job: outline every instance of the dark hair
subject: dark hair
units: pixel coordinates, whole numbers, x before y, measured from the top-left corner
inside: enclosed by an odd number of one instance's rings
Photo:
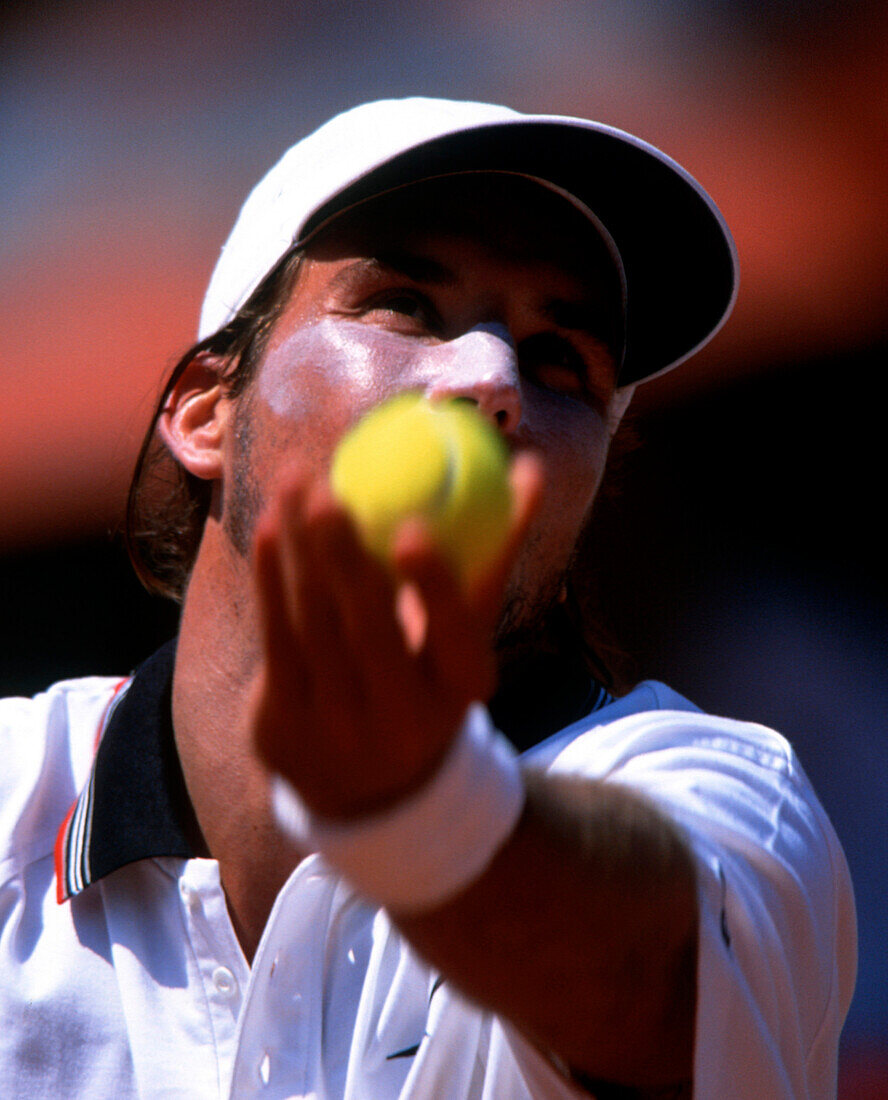
[[[198,549],[211,498],[211,484],[189,473],[170,453],[156,428],[171,389],[189,364],[202,355],[219,361],[220,375],[230,397],[237,397],[248,386],[266,345],[268,336],[292,292],[304,252],[294,248],[279,261],[229,323],[210,336],[196,343],[180,358],[166,382],[139,452],[128,493],[124,534],[127,551],[138,578],[149,591],[181,602]]]

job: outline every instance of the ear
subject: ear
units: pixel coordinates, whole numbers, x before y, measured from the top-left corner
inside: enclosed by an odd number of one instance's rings
[[[158,421],[158,428],[168,448],[185,469],[197,477],[210,480],[221,478],[223,470],[224,446],[231,407],[222,378],[223,362],[215,356],[201,354],[192,359],[184,369],[168,394]]]

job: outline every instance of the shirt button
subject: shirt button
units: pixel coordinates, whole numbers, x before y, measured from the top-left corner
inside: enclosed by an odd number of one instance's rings
[[[199,901],[199,896],[196,890],[182,879],[179,884],[180,895],[183,901],[188,908],[192,908],[196,907]]]
[[[232,972],[227,967],[221,966],[217,966],[213,972],[212,979],[217,992],[223,997],[228,998],[233,997],[237,990],[237,982]]]

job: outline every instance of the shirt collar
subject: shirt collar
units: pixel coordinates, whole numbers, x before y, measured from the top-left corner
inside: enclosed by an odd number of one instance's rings
[[[171,641],[149,658],[117,692],[104,717],[90,777],[59,829],[55,850],[58,901],[62,903],[96,881],[127,864],[144,859],[166,856],[191,858],[198,854],[193,839],[201,836],[177,754],[172,723],[171,700],[176,641]],[[613,699],[580,664],[559,658],[543,657],[524,666],[503,685],[489,705],[495,723],[522,752]]]
[[[527,751],[567,726],[614,701],[609,692],[590,675],[588,668],[579,653],[571,655],[543,653],[535,655],[512,665],[488,705],[494,725],[507,736],[519,752]]]
[[[188,795],[174,741],[171,712],[171,687],[176,642],[169,642],[143,664],[115,696],[105,717],[90,777],[62,824],[56,843],[57,896],[60,903],[120,867],[138,860],[160,856],[190,858],[196,854],[191,838],[199,835],[194,812]]]

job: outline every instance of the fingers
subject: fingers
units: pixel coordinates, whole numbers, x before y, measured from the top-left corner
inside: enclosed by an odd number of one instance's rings
[[[412,789],[442,757],[470,701],[487,699],[495,687],[495,666],[491,642],[505,583],[538,504],[543,481],[537,461],[521,459],[515,463],[513,482],[515,504],[509,537],[499,560],[476,590],[468,591],[447,564],[423,523],[409,520],[399,532],[393,553],[394,570],[367,552],[349,515],[333,498],[327,485],[296,475],[282,485],[271,507],[256,527],[254,566],[263,657],[253,702],[258,745],[267,762],[292,780],[310,805],[330,816],[346,816]]]
[[[393,620],[394,584],[389,574],[361,545],[351,521],[323,483],[297,479],[282,488],[276,502],[257,530],[255,562],[268,664],[279,667],[295,656],[302,667],[302,684],[315,706],[337,707],[337,700],[347,698],[352,706],[367,691],[357,672],[361,662],[343,659],[370,646],[380,659],[404,649],[404,638]]]
[[[392,553],[395,574],[366,551],[349,516],[333,498],[325,484],[295,478],[285,486],[257,529],[255,557],[262,626],[270,658],[292,649],[293,632],[314,664],[324,655],[334,660],[343,651],[371,647],[382,660],[401,661],[405,650],[415,653],[440,640],[451,639],[450,649],[466,648],[474,660],[478,649],[477,637],[493,631],[501,608],[504,587],[539,505],[543,488],[542,467],[535,457],[525,454],[517,457],[512,467],[513,515],[506,543],[490,570],[469,589],[460,583],[436,547],[426,527],[419,520],[408,520],[398,533]],[[397,591],[400,618],[395,613]]]
[[[418,521],[409,521],[398,533],[394,553],[398,574],[424,610],[423,633],[420,645],[416,647],[416,655],[428,680],[460,699],[463,705],[473,700],[486,698],[493,686],[490,641],[492,630],[479,621],[464,586],[440,552],[427,529]]]
[[[541,502],[544,485],[543,465],[534,455],[523,454],[516,457],[511,470],[513,513],[509,533],[500,555],[484,576],[469,588],[461,583],[435,545],[427,528],[418,521],[409,521],[402,526],[395,541],[393,556],[398,575],[414,589],[426,611],[423,643],[417,652],[427,667],[428,675],[468,701],[487,699],[495,688],[495,673],[491,642],[501,612],[506,584]]]
[[[396,615],[396,583],[390,571],[365,550],[351,521],[324,485],[295,482],[282,488],[277,500],[258,526],[254,554],[264,658],[252,702],[259,750],[270,765],[293,781],[309,805],[329,817],[354,816],[396,799],[422,782],[439,762],[458,726],[465,705],[433,675],[433,664],[415,651],[426,647],[419,639],[412,647]]]
[[[435,548],[426,529],[416,521],[408,521],[399,532],[393,548],[393,558],[397,574],[416,582],[431,595],[439,587],[451,601],[458,594],[460,602],[485,629],[492,631],[500,614],[505,587],[541,503],[544,489],[544,475],[542,463],[535,455],[525,452],[514,459],[510,472],[513,501],[512,516],[508,533],[500,552],[487,571],[472,583],[457,590],[454,586],[453,575]]]

